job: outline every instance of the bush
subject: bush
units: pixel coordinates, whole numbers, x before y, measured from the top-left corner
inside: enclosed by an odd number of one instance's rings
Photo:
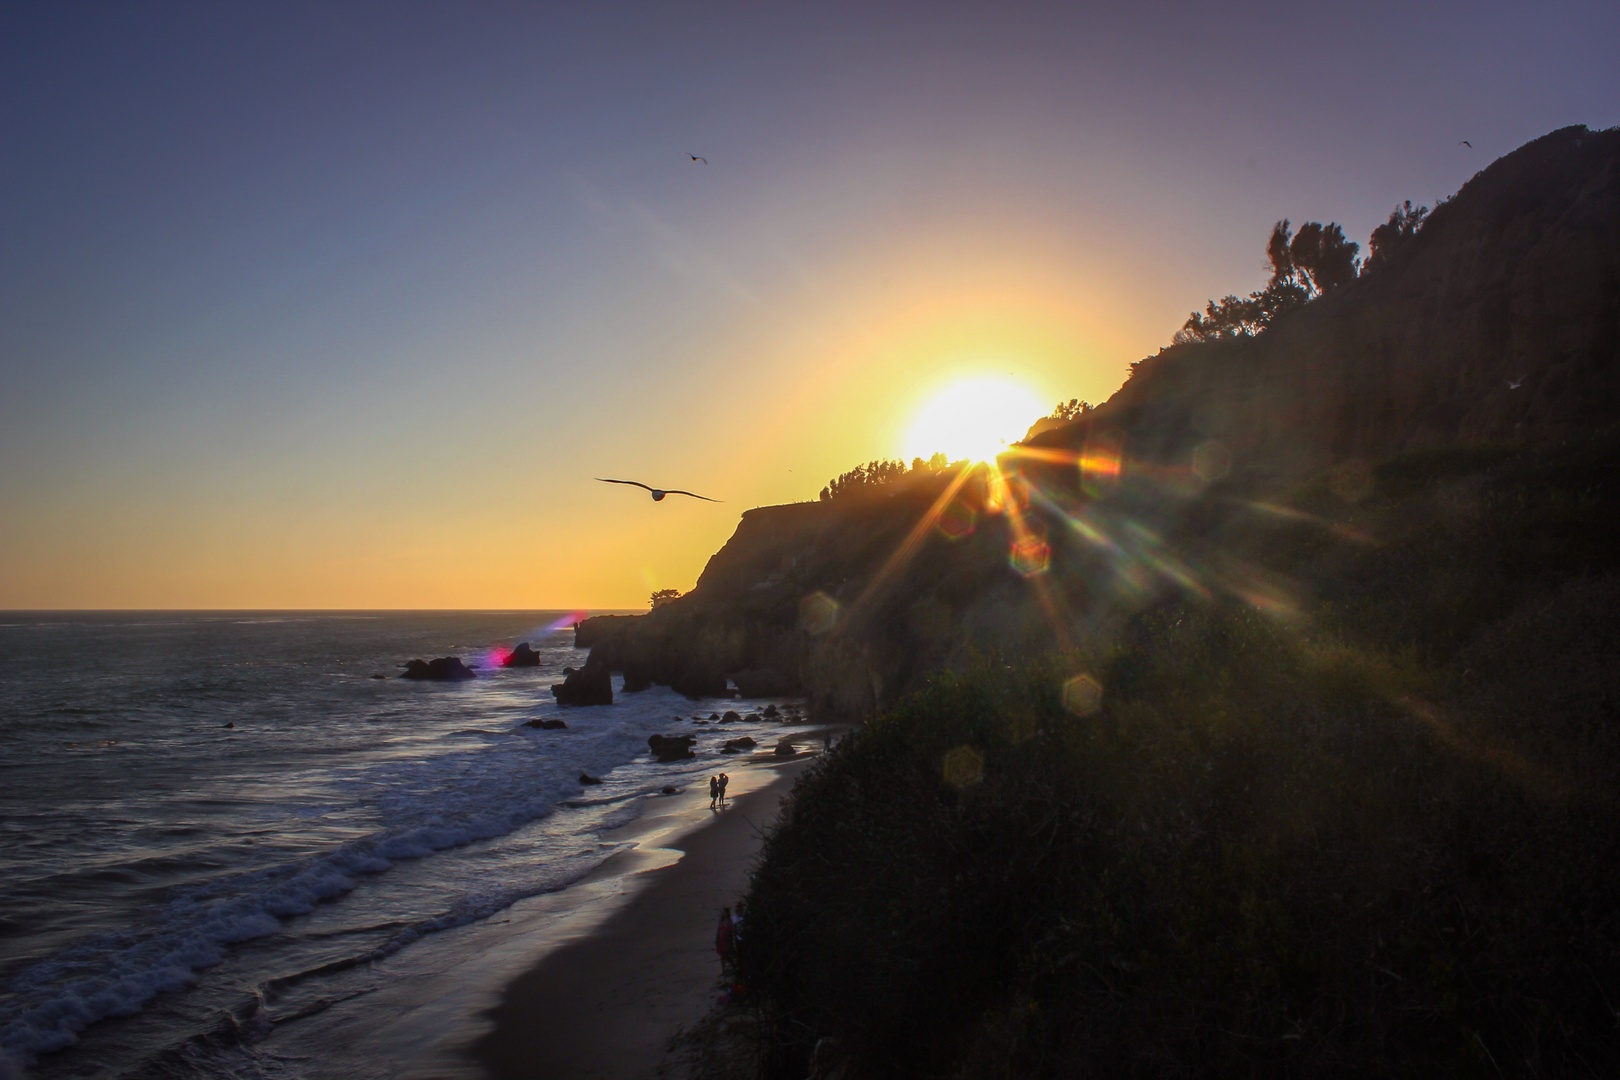
[[[837,750],[799,784],[787,814],[769,837],[751,895],[746,978],[766,1000],[769,1075],[803,1077],[815,1041],[832,1038],[855,1076],[1480,1075],[1609,1073],[1619,1062],[1606,1000],[1620,1000],[1617,833],[1612,793],[1536,784],[1539,730],[1528,724],[1511,744],[1426,703],[1440,690],[1434,672],[1331,639],[1303,640],[1247,607],[1171,604],[1139,615],[1114,656],[1011,668],[991,660],[938,680]],[[1106,704],[1088,718],[1064,712],[1060,686],[1078,667],[1101,674]]]

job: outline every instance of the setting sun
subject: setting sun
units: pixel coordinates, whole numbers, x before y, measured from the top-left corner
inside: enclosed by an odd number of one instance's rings
[[[925,405],[913,423],[906,440],[906,455],[927,457],[940,451],[953,461],[963,459],[990,460],[1007,444],[1023,437],[1034,421],[1045,413],[1047,407],[1026,387],[1002,380],[985,379],[959,382],[942,391]]]

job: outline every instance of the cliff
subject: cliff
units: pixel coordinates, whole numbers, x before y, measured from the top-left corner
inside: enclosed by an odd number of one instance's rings
[[[1304,586],[1257,569],[1242,554],[1256,543],[1253,506],[1322,474],[1343,504],[1366,497],[1374,463],[1419,449],[1508,443],[1525,447],[1558,445],[1611,423],[1620,405],[1620,132],[1573,127],[1540,138],[1492,164],[1434,211],[1402,254],[1292,314],[1258,337],[1174,346],[1137,364],[1121,390],[1081,422],[1043,432],[999,464],[1010,478],[1004,501],[983,466],[943,503],[950,476],[922,474],[856,497],[751,510],[688,595],[645,616],[588,619],[576,639],[636,686],[655,681],[695,695],[724,691],[728,675],[741,686],[806,693],[819,717],[863,718],[983,649],[1018,656],[1104,643],[1127,618],[1168,593],[1235,594],[1263,604],[1288,606]]]

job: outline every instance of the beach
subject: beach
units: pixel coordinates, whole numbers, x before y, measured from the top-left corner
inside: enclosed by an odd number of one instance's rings
[[[711,814],[706,789],[697,784],[609,836],[614,840],[636,840],[637,846],[612,857],[591,876],[595,880],[632,874],[641,879],[618,910],[581,936],[556,945],[506,988],[499,1005],[489,1013],[494,1028],[470,1049],[494,1080],[569,1078],[613,1080],[654,1076],[673,1035],[701,1019],[714,1002],[720,968],[713,944],[718,911],[742,896],[766,827],[775,819],[796,775],[814,759],[806,754],[783,763],[738,761],[731,773],[729,807]]]

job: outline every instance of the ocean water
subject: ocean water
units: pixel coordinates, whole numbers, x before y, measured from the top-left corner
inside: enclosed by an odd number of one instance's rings
[[[299,1054],[299,1032],[339,1005],[350,1019],[397,997],[389,984],[425,979],[436,942],[495,921],[517,901],[565,889],[618,850],[602,833],[633,818],[663,787],[699,781],[720,764],[719,740],[749,733],[762,742],[794,729],[764,722],[701,728],[689,722],[736,703],[685,699],[663,688],[617,696],[614,706],[561,709],[549,693],[565,665],[581,663],[566,612],[507,613],[284,613],[0,614],[0,1076],[394,1076],[391,1064]],[[395,679],[406,659],[461,655],[482,677],[455,685]],[[697,759],[662,766],[649,760],[647,736],[675,731],[700,734]],[[499,669],[494,650],[528,639],[542,656],[540,668]],[[539,731],[522,723],[531,717],[565,719],[568,730]],[[585,788],[582,771],[606,782]]]

